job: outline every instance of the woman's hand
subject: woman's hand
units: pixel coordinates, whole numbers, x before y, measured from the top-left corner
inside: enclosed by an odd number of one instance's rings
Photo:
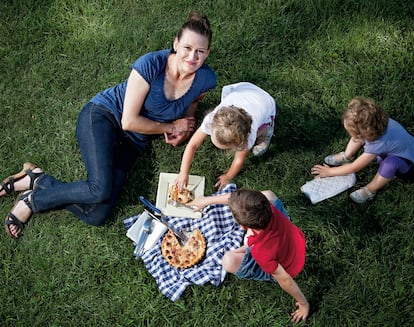
[[[194,130],[196,121],[194,117],[187,117],[176,120],[170,124],[172,124],[172,128],[170,132],[165,132],[164,135],[166,143],[174,146],[174,147],[180,144],[189,138],[191,134]]]
[[[180,132],[190,132],[194,131],[196,120],[195,122],[195,117],[185,117],[176,120],[172,122],[173,127],[171,132],[173,133]]]
[[[185,141],[191,134],[190,132],[176,132],[174,133],[164,133],[165,141],[168,144],[170,144],[175,147]]]

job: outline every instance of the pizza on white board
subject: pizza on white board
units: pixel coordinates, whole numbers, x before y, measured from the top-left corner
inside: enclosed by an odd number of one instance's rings
[[[194,196],[193,192],[185,188],[180,192],[178,189],[177,185],[174,184],[169,187],[168,195],[169,199],[170,199],[179,203],[184,204],[185,204],[193,200],[194,200]]]

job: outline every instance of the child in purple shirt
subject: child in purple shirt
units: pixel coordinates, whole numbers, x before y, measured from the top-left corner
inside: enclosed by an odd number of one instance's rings
[[[348,107],[343,116],[343,121],[344,127],[351,137],[344,152],[337,153],[326,157],[324,165],[315,165],[310,172],[318,177],[322,177],[344,175],[357,172],[364,168],[371,162],[376,159],[379,163],[379,170],[369,184],[350,194],[351,199],[358,203],[363,203],[374,198],[377,191],[382,188],[397,176],[406,176],[411,174],[414,170],[414,136],[409,133],[397,122],[389,117],[387,113],[371,99],[367,99],[360,97],[356,97],[349,102]],[[352,161],[355,155],[363,146],[364,151],[359,157]]]

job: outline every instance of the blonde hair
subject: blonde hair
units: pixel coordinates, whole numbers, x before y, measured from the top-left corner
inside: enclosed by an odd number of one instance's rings
[[[244,109],[233,106],[226,106],[217,110],[212,120],[212,134],[219,143],[229,148],[245,149],[247,146],[248,136],[251,130],[252,118]]]
[[[343,115],[343,122],[346,121],[348,129],[354,133],[359,138],[369,141],[374,141],[383,135],[388,125],[389,116],[380,106],[376,104],[374,100],[368,98],[356,97],[350,101],[346,110]]]

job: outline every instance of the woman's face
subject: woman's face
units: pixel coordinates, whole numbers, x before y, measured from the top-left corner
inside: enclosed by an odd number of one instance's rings
[[[174,42],[174,48],[176,52],[180,72],[187,73],[193,73],[201,67],[205,60],[208,56],[210,51],[207,37],[201,35],[188,29],[183,31],[180,41],[176,38]]]

